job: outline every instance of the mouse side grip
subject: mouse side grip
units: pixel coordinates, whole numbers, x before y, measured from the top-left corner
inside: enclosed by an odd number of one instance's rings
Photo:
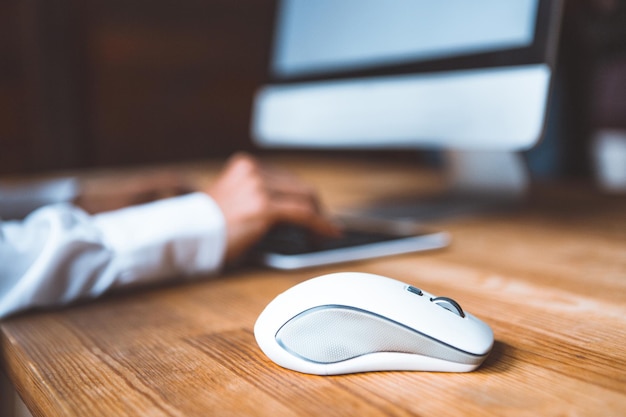
[[[322,364],[331,364],[378,352],[393,352],[423,355],[461,364],[476,365],[481,363],[487,355],[477,355],[463,351],[432,338],[401,324],[370,312],[347,306],[328,305],[313,308],[296,315],[278,330],[275,337],[278,344],[289,353],[306,361]]]

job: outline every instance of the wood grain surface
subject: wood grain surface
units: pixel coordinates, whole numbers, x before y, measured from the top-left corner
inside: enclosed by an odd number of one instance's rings
[[[434,226],[448,230],[454,239],[449,249],[397,256],[293,272],[282,272],[250,267],[235,268],[217,277],[106,296],[101,300],[52,311],[29,313],[0,322],[2,362],[19,393],[35,416],[408,416],[412,415],[541,416],[626,416],[626,197],[601,195],[586,185],[538,186],[525,206],[517,211],[443,221]],[[301,281],[325,273],[349,270],[382,274],[452,298],[492,327],[496,341],[491,355],[479,369],[471,373],[383,372],[327,377],[306,375],[280,368],[265,357],[256,344],[252,331],[257,315],[279,293]],[[275,159],[321,189],[324,199],[333,211],[409,193],[429,191],[441,186],[437,177],[411,166],[351,160],[322,160]],[[202,168],[206,181],[215,173],[216,163]]]

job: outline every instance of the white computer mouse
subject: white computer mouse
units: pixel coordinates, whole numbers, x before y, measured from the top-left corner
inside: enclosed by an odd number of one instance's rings
[[[322,276],[305,281],[285,291],[268,304],[255,323],[254,333],[261,350],[273,361],[283,367],[308,374],[331,375],[360,372],[401,370],[422,371],[466,372],[477,368],[487,357],[493,345],[494,336],[489,326],[474,316],[462,310],[458,303],[449,298],[435,296],[403,282],[377,275],[354,272],[341,272]]]

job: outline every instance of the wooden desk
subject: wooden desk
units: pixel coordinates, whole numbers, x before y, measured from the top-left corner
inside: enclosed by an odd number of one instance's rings
[[[606,196],[576,188],[550,187],[537,191],[526,208],[518,212],[440,223],[453,234],[453,244],[445,250],[400,256],[296,272],[244,269],[229,272],[218,278],[106,297],[102,300],[57,311],[32,313],[6,320],[1,325],[1,358],[16,388],[36,416],[166,416],[253,415],[257,416],[486,415],[626,415],[626,198]],[[275,366],[258,349],[251,329],[259,313],[278,293],[307,278],[338,270],[364,271],[390,276],[454,299],[493,327],[496,341],[492,354],[479,370],[465,374],[406,372],[383,372],[330,377],[304,375]],[[348,207],[409,189],[419,192],[437,184],[431,177],[410,167],[374,165],[363,162],[329,161],[321,172],[315,160],[283,162],[322,189],[325,199],[332,208]]]

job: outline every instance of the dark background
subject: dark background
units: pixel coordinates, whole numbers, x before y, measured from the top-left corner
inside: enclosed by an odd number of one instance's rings
[[[7,174],[184,161],[226,156],[237,150],[257,151],[250,142],[249,123],[253,93],[266,80],[276,0],[1,0],[0,5],[0,174]],[[626,8],[623,0],[568,0],[566,6],[554,98],[549,118],[546,139],[528,155],[536,172],[546,176],[589,176],[589,142],[593,131],[602,127],[626,128]]]

